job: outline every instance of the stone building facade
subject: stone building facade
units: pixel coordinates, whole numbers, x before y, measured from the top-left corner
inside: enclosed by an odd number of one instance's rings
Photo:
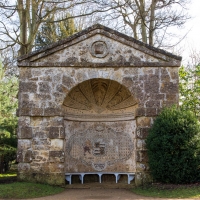
[[[18,59],[18,65],[20,73],[19,108],[18,113],[19,117],[18,136],[18,177],[22,180],[36,181],[52,184],[65,184],[65,172],[134,172],[136,185],[149,180],[148,160],[145,145],[145,140],[149,129],[155,117],[163,107],[178,103],[178,69],[182,58],[145,44],[125,35],[101,25],[95,25],[87,29],[38,51],[23,56]]]

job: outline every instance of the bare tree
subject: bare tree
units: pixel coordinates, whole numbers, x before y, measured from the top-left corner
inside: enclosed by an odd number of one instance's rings
[[[109,16],[107,12],[105,19],[109,20],[113,22],[113,19],[118,19],[118,28],[123,28],[127,34],[127,29],[131,35],[135,38],[153,46],[159,47],[163,46],[167,46],[166,41],[167,36],[172,37],[172,27],[182,27],[189,18],[186,7],[190,0],[110,0],[105,5],[113,9]],[[103,4],[106,2],[102,0],[103,1],[98,1]],[[123,20],[123,25],[121,24]]]
[[[59,13],[64,12],[70,12],[75,15],[69,17],[60,19],[60,18],[56,19],[56,16],[51,23],[58,22],[61,20],[65,20],[71,18],[78,18],[83,17],[94,14],[98,12],[106,12],[112,8],[103,6],[99,7],[94,0],[58,0],[54,1],[46,0],[17,0],[16,3],[13,1],[3,0],[0,4],[0,19],[1,17],[0,26],[0,41],[4,44],[4,48],[12,47],[19,44],[20,48],[17,54],[22,55],[31,52],[34,46],[34,42],[38,31],[42,23],[46,22],[50,15],[55,15],[55,16]],[[86,5],[87,7],[89,3],[90,5],[89,9],[85,10],[86,11],[82,13],[81,6]]]
[[[189,62],[188,65],[189,67],[194,66],[192,67],[199,66],[200,64],[200,51],[194,48],[192,48],[191,47],[189,56],[190,60],[190,64]]]
[[[0,64],[2,61],[2,65],[5,72],[4,75],[8,77],[13,76],[18,76],[18,69],[16,65],[17,52],[18,51],[14,49],[17,47],[12,47],[14,48],[9,48],[2,50],[0,50]]]
[[[50,15],[54,15],[56,16],[60,13],[70,12],[71,16],[67,18],[74,18],[75,22],[79,23],[79,30],[95,23],[101,23],[110,27],[129,34],[133,36],[137,39],[154,46],[159,47],[164,46],[168,34],[172,35],[168,28],[175,26],[183,26],[188,18],[184,11],[185,7],[189,0],[108,0],[55,0],[57,1],[49,0],[1,0],[0,5],[0,41],[3,45],[2,49],[19,46],[18,56],[31,52],[34,47],[34,42],[39,29],[43,23],[47,21]],[[66,18],[58,18],[54,17],[50,23],[58,22],[61,20],[66,20]]]

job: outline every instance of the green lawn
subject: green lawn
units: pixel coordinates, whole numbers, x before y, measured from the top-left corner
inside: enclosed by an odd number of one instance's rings
[[[200,198],[200,186],[199,184],[197,185],[188,185],[179,186],[177,187],[176,185],[169,187],[164,186],[166,187],[149,186],[137,187],[131,190],[134,192],[134,193],[139,195],[151,197],[168,198]]]
[[[2,183],[0,182],[0,198],[13,198],[17,199],[18,198],[23,199],[30,198],[34,198],[52,195],[59,193],[63,191],[65,189],[57,186],[52,186],[43,184],[33,183],[22,182],[18,182],[15,180],[11,183],[6,183],[8,182],[14,178],[18,176],[17,175],[16,171],[9,171],[9,172],[2,174],[0,174],[0,181],[2,180]]]
[[[15,183],[5,184],[0,184],[0,198],[19,198],[23,199],[30,198],[34,198],[52,195],[59,193],[65,190],[62,188],[57,186],[53,186],[42,184],[33,183],[21,182],[13,182]]]

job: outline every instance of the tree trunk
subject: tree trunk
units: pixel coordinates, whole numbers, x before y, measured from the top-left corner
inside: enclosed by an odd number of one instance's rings
[[[152,45],[153,47],[154,43],[153,39],[154,37],[154,30],[155,26],[154,28],[155,20],[155,11],[157,0],[152,0],[151,4],[150,15],[149,31],[149,45]]]
[[[138,0],[135,0],[137,6],[140,13],[141,19],[141,29],[142,41],[145,43],[147,43],[147,32],[146,27],[147,29],[146,24],[146,15],[145,11],[146,13],[145,8],[145,0],[139,0],[139,3]]]
[[[18,0],[17,11],[19,16],[20,22],[20,48],[18,54],[19,52],[19,56],[20,56],[27,53],[26,50],[27,34],[27,23],[26,10],[24,9],[23,0]]]

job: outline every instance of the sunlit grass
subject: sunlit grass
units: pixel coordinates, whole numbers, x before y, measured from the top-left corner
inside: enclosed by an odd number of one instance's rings
[[[200,185],[192,185],[194,186],[186,187],[188,186],[183,186],[178,188],[174,187],[176,188],[160,188],[153,186],[137,187],[131,190],[134,192],[134,193],[139,195],[151,197],[166,198],[200,198]]]
[[[15,172],[10,172],[6,173],[0,174],[0,178],[4,178],[13,177],[17,176],[17,173]]]
[[[30,198],[34,198],[52,195],[59,193],[65,190],[62,188],[57,186],[53,186],[42,184],[33,183],[21,182],[13,182],[15,183],[5,184],[0,184],[0,198],[13,198],[18,199],[16,198],[23,199]]]

